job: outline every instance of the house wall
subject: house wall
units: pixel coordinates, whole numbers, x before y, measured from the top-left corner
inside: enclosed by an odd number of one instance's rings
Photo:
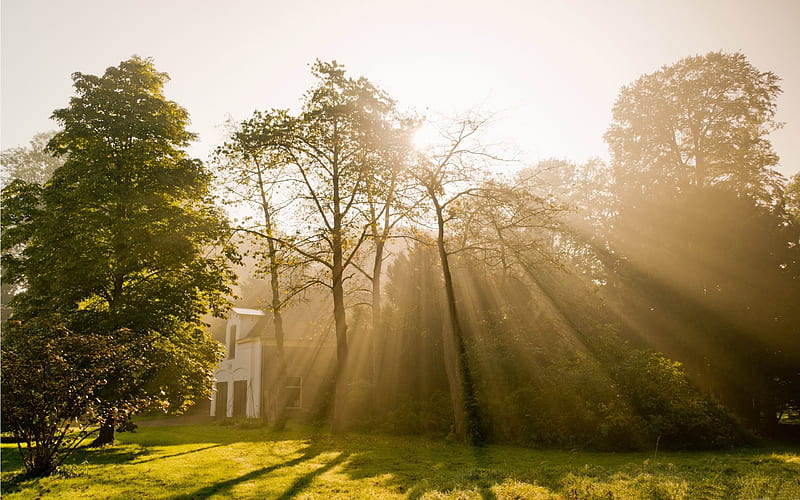
[[[333,378],[333,371],[335,367],[335,346],[329,342],[321,342],[316,340],[306,341],[289,341],[285,342],[284,351],[288,378],[301,377],[301,408],[289,408],[289,416],[308,418],[314,417],[324,406],[326,393],[331,389],[328,385]],[[276,389],[276,382],[278,375],[277,350],[273,341],[270,339],[264,342],[262,349],[262,359],[265,363],[263,386],[264,390],[263,397],[265,416],[274,415],[277,400]]]
[[[235,358],[230,358],[230,348],[226,344],[226,358],[221,361],[215,373],[215,384],[210,409],[211,416],[232,417],[234,412],[234,403],[236,396],[234,389],[236,381],[246,381],[246,417],[255,418],[261,415],[261,382],[260,371],[262,350],[261,345],[261,339],[249,337],[253,328],[260,318],[256,316],[239,315],[234,313],[228,321],[225,337],[230,344],[231,336],[235,332]],[[216,385],[220,382],[227,382],[226,415],[217,415],[217,396]]]

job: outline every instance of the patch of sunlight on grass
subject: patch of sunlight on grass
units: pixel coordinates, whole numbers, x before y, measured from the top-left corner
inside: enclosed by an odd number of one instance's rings
[[[793,479],[785,479],[759,474],[752,474],[738,478],[737,481],[739,488],[739,498],[767,498],[775,500],[797,500],[800,496],[800,476]]]
[[[654,500],[678,500],[689,499],[688,492],[688,486],[685,481],[667,477],[656,477],[646,473],[631,477],[625,474],[614,475],[607,479],[584,475],[577,475],[570,473],[562,481],[562,490],[567,499],[606,500],[610,498],[617,499],[633,499],[646,498]]]
[[[544,487],[531,484],[514,479],[508,478],[501,483],[493,485],[490,490],[498,500],[559,500],[563,498]]]
[[[481,500],[482,497],[479,491],[473,490],[456,489],[454,490],[445,492],[437,491],[429,491],[423,494],[419,500]]]
[[[769,459],[772,459],[776,461],[781,462],[792,464],[800,464],[800,456],[795,454],[784,453],[780,454],[774,453],[769,456]]]

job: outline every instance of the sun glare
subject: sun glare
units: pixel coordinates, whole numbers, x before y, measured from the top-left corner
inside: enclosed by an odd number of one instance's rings
[[[419,151],[429,149],[442,139],[440,131],[433,125],[429,122],[425,120],[418,128],[414,134],[412,141],[415,149]]]

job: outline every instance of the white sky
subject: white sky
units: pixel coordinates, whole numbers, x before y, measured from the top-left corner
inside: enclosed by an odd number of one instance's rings
[[[602,136],[611,120],[610,110],[621,86],[678,59],[715,50],[742,51],[758,69],[780,75],[784,92],[778,102],[778,119],[787,125],[771,137],[786,175],[800,170],[800,0],[619,0],[513,1],[315,0],[2,0],[1,105],[0,145],[4,148],[24,144],[36,133],[56,128],[49,117],[54,109],[66,106],[72,93],[70,74],[75,71],[98,74],[134,54],[153,57],[157,68],[172,75],[166,94],[191,112],[192,130],[201,136],[191,152],[202,158],[222,140],[222,125],[228,116],[243,119],[257,109],[295,106],[312,81],[307,66],[317,58],[342,62],[352,76],[365,76],[388,91],[404,107],[447,114],[479,105],[500,114],[494,131],[517,144],[532,161],[555,156],[581,162],[593,156],[609,157]]]

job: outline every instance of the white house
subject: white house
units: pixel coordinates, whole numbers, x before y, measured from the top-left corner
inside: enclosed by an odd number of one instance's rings
[[[226,345],[226,356],[215,370],[215,381],[210,410],[211,416],[219,418],[269,418],[276,411],[277,351],[271,314],[260,310],[236,307],[231,310],[223,335],[221,331],[214,337]],[[325,387],[325,381],[331,379],[335,356],[335,345],[319,326],[318,317],[323,313],[318,306],[305,304],[284,313],[285,336],[284,343],[284,355],[287,377],[283,389],[288,397],[288,408],[293,416],[311,415],[319,406]]]
[[[264,311],[242,308],[233,308],[227,323],[225,333],[226,357],[220,363],[215,373],[215,389],[212,396],[211,415],[219,417],[247,417],[254,418],[261,415],[261,405],[262,379],[261,370],[264,338],[263,333],[268,317]]]

